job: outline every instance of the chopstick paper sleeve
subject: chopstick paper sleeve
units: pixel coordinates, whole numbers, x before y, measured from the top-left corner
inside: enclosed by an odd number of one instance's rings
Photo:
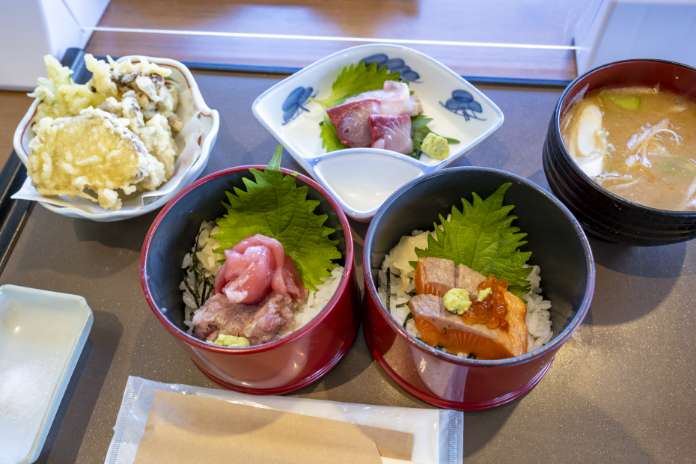
[[[410,459],[413,438],[411,434],[389,430],[355,425],[349,423],[261,408],[239,405],[207,397],[158,391],[155,395],[146,426],[136,457],[137,464],[152,463],[184,464],[201,463],[249,464],[253,463],[282,464],[300,463],[305,464],[381,464],[380,449],[385,457]]]

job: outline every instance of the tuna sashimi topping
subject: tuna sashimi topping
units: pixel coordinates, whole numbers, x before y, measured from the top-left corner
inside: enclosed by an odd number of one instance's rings
[[[299,274],[290,257],[286,255],[282,244],[274,239],[260,234],[256,234],[243,240],[232,248],[224,251],[225,260],[216,277],[214,293],[193,316],[192,321],[194,334],[201,338],[213,340],[220,334],[247,338],[253,344],[263,343],[273,339],[293,319],[294,311],[306,298],[306,291]]]
[[[240,242],[231,249],[225,250],[225,262],[216,276],[215,293],[223,293],[231,303],[255,304],[262,300],[271,292],[289,296],[294,300],[304,300],[306,292],[298,273],[290,258],[286,256],[282,244],[274,239],[260,234],[256,234]]]

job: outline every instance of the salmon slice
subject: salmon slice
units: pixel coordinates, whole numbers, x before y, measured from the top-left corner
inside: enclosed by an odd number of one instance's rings
[[[470,295],[476,295],[478,292],[478,287],[485,279],[484,275],[472,269],[465,265],[459,264],[456,269],[455,287],[467,290]]]
[[[446,311],[441,298],[434,295],[415,295],[409,302],[409,307],[414,317],[415,323],[422,339],[431,346],[440,346],[453,353],[465,353],[474,355],[478,359],[499,359],[516,356],[525,353],[527,349],[526,306],[524,302],[512,293],[506,291],[507,316],[508,328],[504,330],[500,329],[490,329],[484,325],[478,324],[466,324],[461,317],[450,313]]]
[[[485,279],[484,275],[462,264],[457,265],[451,260],[443,258],[426,257],[419,259],[416,267],[415,278],[415,285],[417,294],[430,294],[439,296],[443,296],[448,290],[455,287],[467,290],[471,296],[476,295],[478,291],[478,287]]]
[[[418,259],[415,274],[415,286],[417,294],[428,294],[442,297],[447,291],[455,286],[456,271],[454,262],[448,259],[429,257]]]

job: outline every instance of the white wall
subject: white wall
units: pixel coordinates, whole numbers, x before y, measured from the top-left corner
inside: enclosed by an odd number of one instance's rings
[[[90,27],[96,25],[110,0],[24,0],[0,0],[0,89],[24,90],[33,88],[39,76],[45,75],[42,58],[46,54],[52,54],[60,59],[67,48],[74,47],[84,47],[90,35],[90,31],[84,31],[80,26],[85,25]]]

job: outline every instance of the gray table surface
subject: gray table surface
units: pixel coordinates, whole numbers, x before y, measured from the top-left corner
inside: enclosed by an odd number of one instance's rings
[[[696,373],[693,368],[696,347],[693,293],[696,286],[696,242],[653,248],[633,248],[592,241],[597,263],[597,288],[590,314],[575,336],[560,351],[546,378],[526,397],[498,409],[465,415],[464,445],[467,463],[686,462],[696,460]],[[137,268],[141,243],[154,214],[111,225],[64,218],[37,206],[33,210],[1,276],[1,282],[85,295],[95,315],[94,326],[39,462],[58,463],[95,463],[103,461],[128,375],[135,375],[166,382],[214,386],[192,363],[175,341],[152,316],[141,293]],[[541,150],[549,117],[559,93],[557,89],[485,86],[481,87],[504,110],[506,122],[501,129],[472,152],[465,163],[507,169],[547,186],[541,166]],[[254,120],[249,108],[254,98],[279,78],[270,76],[223,73],[196,73],[206,101],[221,112],[220,135],[207,171],[241,164],[266,162],[276,141]],[[365,403],[419,407],[428,407],[399,390],[372,361],[361,336],[346,358],[321,381],[298,392],[297,396]],[[287,156],[284,165],[298,168]],[[356,225],[356,232],[361,236],[365,227]]]

